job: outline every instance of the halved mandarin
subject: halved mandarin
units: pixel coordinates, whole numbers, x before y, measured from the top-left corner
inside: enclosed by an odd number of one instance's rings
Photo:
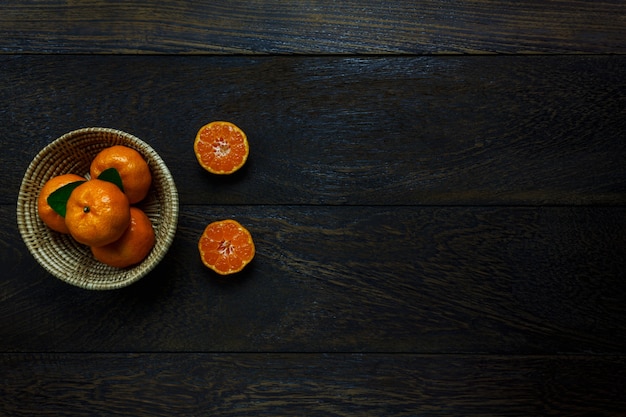
[[[245,163],[249,154],[249,146],[246,134],[238,127],[231,122],[221,121],[214,121],[200,128],[196,136],[194,143],[194,152],[199,163],[203,168],[212,173],[217,174],[229,174],[233,173],[242,167]]]
[[[253,258],[255,254],[255,246],[251,235],[249,231],[237,221],[230,219],[212,222],[205,229],[199,240],[198,246],[201,259],[205,266],[222,275],[228,275],[241,271]]]

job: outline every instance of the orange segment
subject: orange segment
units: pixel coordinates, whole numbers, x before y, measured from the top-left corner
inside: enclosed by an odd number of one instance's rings
[[[253,258],[255,254],[255,246],[250,232],[238,222],[234,220],[229,219],[214,222],[208,225],[201,236],[198,245],[201,259],[205,265],[219,274],[226,275],[241,271]]]
[[[223,121],[216,121],[203,126],[197,133],[194,143],[194,151],[200,165],[209,172],[216,174],[230,174],[241,168],[245,163],[249,154],[249,146],[246,134],[238,127],[232,123]]]

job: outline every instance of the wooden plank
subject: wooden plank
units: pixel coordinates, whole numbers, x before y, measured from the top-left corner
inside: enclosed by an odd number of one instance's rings
[[[309,58],[297,57],[25,56],[0,56],[0,101],[11,104],[0,110],[0,146],[4,167],[0,182],[0,204],[12,204],[24,171],[38,150],[67,131],[86,126],[107,126],[129,131],[150,143],[166,160],[176,180],[183,204],[249,204],[453,205],[626,204],[626,116],[626,56],[440,57],[321,57]],[[198,128],[211,120],[232,120],[247,132],[251,142],[251,157],[242,172],[227,178],[215,178],[199,168],[191,147]]]
[[[528,0],[515,2],[478,0],[459,2],[432,0],[416,2],[394,1],[300,1],[296,3],[279,1],[195,1],[191,4],[183,1],[136,2],[91,0],[78,2],[39,2],[23,1],[1,4],[0,9],[0,51],[7,53],[59,53],[258,54],[378,53],[387,54],[489,53],[626,53],[625,23],[626,5],[621,0],[544,1]]]
[[[15,354],[0,354],[0,371],[3,375],[1,411],[10,416],[32,416],[58,414],[73,416],[97,416],[131,412],[135,416],[209,415],[234,416],[246,415],[265,416],[288,415],[326,416],[452,416],[505,416],[624,416],[626,405],[623,388],[626,384],[626,361],[625,357],[563,356],[524,356],[398,355],[302,354],[296,355],[274,354],[24,354]]]
[[[15,227],[1,229],[0,269],[5,277],[0,284],[0,351],[132,351],[290,352],[527,353],[624,353],[626,349],[626,208],[622,207],[332,207],[304,206],[185,206],[182,210],[177,237],[163,262],[148,276],[128,288],[110,292],[91,292],[70,286],[46,274],[25,250]],[[197,247],[198,237],[208,222],[225,218],[235,218],[251,230],[258,250],[254,262],[233,280],[220,280],[200,263]],[[14,220],[13,206],[0,206],[1,217]]]

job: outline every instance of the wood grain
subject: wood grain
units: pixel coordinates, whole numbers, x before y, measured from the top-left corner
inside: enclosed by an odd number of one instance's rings
[[[0,351],[113,352],[193,351],[208,352],[398,352],[419,353],[621,353],[625,351],[624,295],[626,291],[626,208],[592,207],[425,207],[185,206],[182,210],[177,236],[164,261],[139,283],[119,291],[92,292],[72,287],[46,274],[27,253],[14,227],[2,231],[0,244],[14,249],[2,252],[0,268],[6,276],[0,287],[0,318]],[[221,218],[235,218],[251,230],[258,250],[254,261],[239,276],[224,282],[211,273],[199,261],[196,242],[207,223]],[[13,207],[0,205],[2,218],[14,218]]]
[[[339,53],[414,54],[467,53],[626,53],[625,22],[626,5],[621,0],[587,1],[494,1],[478,0],[459,2],[431,0],[417,2],[393,1],[311,1],[286,2],[273,0],[257,1],[184,1],[136,2],[91,0],[63,2],[14,2],[0,5],[0,51],[7,53],[111,53],[147,54],[316,54]]]
[[[317,355],[253,354],[44,354],[0,354],[0,371],[3,376],[1,412],[15,417],[60,414],[71,416],[97,416],[131,412],[135,416],[210,415],[237,416],[246,415],[265,416],[288,415],[326,416],[457,416],[530,416],[625,416],[626,402],[621,388],[626,384],[626,361],[624,357],[550,356],[378,355],[332,354]]]
[[[258,57],[0,56],[0,101],[11,104],[0,110],[0,146],[6,174],[0,177],[0,204],[13,204],[22,175],[37,151],[55,138],[71,130],[87,126],[108,126],[128,131],[147,141],[162,155],[174,175],[183,204],[479,205],[553,205],[626,204],[626,116],[626,56],[440,57]],[[191,146],[198,128],[207,122],[221,119],[233,121],[246,131],[251,141],[251,158],[243,170],[228,178],[214,178],[199,168]]]
[[[0,218],[0,416],[195,416],[210,415],[403,416],[626,416],[626,163],[626,3],[620,0],[319,1],[62,1],[22,1],[0,4]],[[48,275],[29,254],[17,231],[15,205],[22,175],[37,152],[63,133],[86,126],[114,127],[133,133],[153,146],[169,166],[179,188],[181,211],[176,239],[164,260],[146,278],[122,290],[97,292],[75,288]],[[221,279],[200,264],[196,243],[206,223],[233,217],[251,229],[257,248],[256,258],[241,274]],[[251,157],[243,170],[226,178],[212,177],[197,165],[191,145],[199,126],[218,119],[236,122],[250,136]]]

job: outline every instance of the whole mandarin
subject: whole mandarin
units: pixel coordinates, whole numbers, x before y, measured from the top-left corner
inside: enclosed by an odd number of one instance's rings
[[[72,192],[67,202],[65,222],[73,238],[80,243],[90,246],[102,246],[113,242],[120,238],[130,224],[130,206],[128,198],[116,185],[110,182],[96,179],[92,179],[80,185]]]
[[[42,188],[39,194],[37,202],[38,214],[42,221],[51,229],[61,233],[68,234],[69,230],[65,222],[65,218],[56,212],[48,203],[48,197],[54,192],[60,188],[68,184],[79,181],[86,181],[86,178],[75,174],[62,174],[49,179]]]
[[[134,265],[140,262],[149,254],[155,243],[155,233],[150,219],[142,210],[136,207],[130,207],[130,224],[122,236],[114,242],[107,245],[90,248],[95,258],[101,262],[113,267],[122,268]]]
[[[92,179],[96,179],[105,170],[111,168],[115,168],[121,176],[124,192],[128,197],[130,204],[138,203],[146,197],[149,191],[152,180],[151,172],[147,162],[138,151],[129,147],[121,145],[116,145],[104,149],[97,154],[92,161],[90,167],[90,174]]]

